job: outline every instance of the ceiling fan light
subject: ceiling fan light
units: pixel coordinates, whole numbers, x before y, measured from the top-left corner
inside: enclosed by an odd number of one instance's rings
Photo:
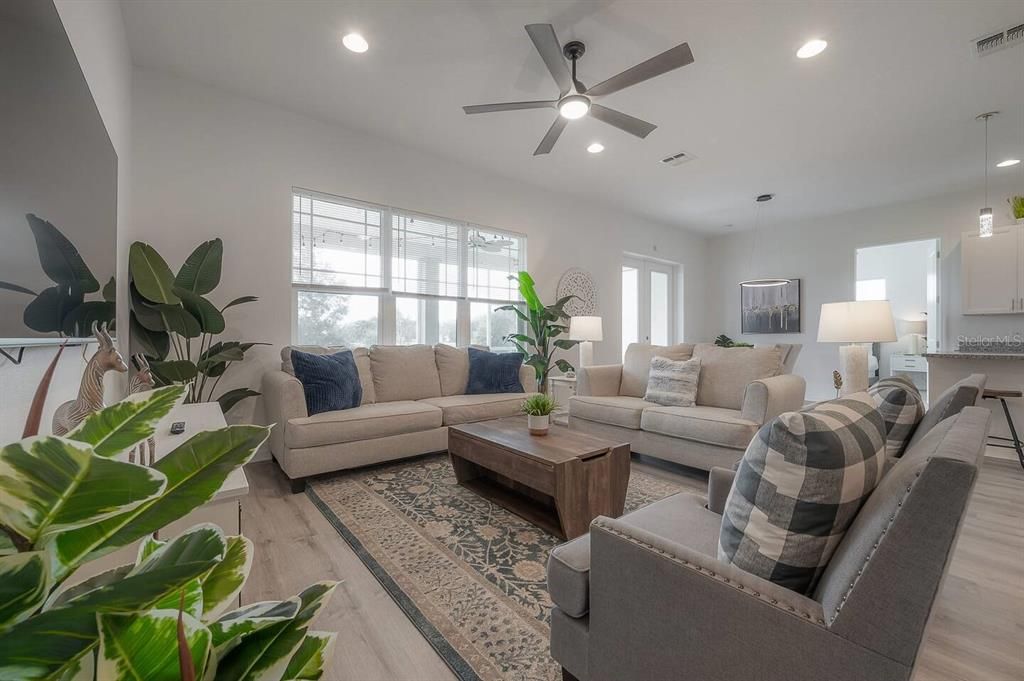
[[[578,119],[584,116],[589,112],[590,106],[590,101],[586,97],[579,95],[571,95],[561,100],[559,104],[559,111],[561,116],[570,120]]]
[[[368,43],[364,37],[357,33],[349,33],[342,38],[343,45],[349,50],[356,53],[365,53],[368,49]]]
[[[996,164],[996,168],[1001,168],[1010,167],[1018,164],[1021,162],[1020,159],[1007,159]]]
[[[812,39],[800,47],[795,55],[801,59],[806,59],[814,57],[821,53],[826,49],[828,44],[827,41],[819,39]]]
[[[593,142],[587,147],[587,151],[592,154],[601,153],[605,149],[604,145],[598,142]]]

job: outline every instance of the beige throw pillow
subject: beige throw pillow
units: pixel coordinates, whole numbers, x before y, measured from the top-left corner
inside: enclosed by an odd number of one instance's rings
[[[445,344],[439,344],[434,347],[436,363],[439,375],[442,396],[461,395],[465,393],[469,376],[469,360],[467,347],[455,347]],[[471,347],[481,350],[489,350],[487,346],[473,345]]]
[[[781,351],[774,347],[757,347],[753,348],[737,347],[728,348],[702,343],[695,347],[692,357],[701,359],[701,372],[697,396],[697,405],[734,409],[741,409],[745,391],[748,385],[755,380],[772,377],[781,374]]]
[[[695,403],[702,360],[698,358],[678,361],[656,356],[652,358],[645,400],[664,406],[693,407]]]
[[[619,395],[643,398],[646,393],[652,357],[665,357],[672,360],[687,360],[691,358],[694,348],[693,344],[679,344],[672,346],[663,346],[635,343],[627,347],[624,359],[619,391]]]
[[[377,402],[387,402],[403,400],[416,400],[441,396],[441,385],[433,347],[426,345],[392,346],[373,345],[370,350],[370,359]]]

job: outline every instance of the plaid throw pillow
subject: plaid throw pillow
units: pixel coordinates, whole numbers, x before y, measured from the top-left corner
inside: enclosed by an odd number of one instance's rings
[[[691,407],[695,405],[701,362],[700,358],[685,360],[674,360],[656,356],[651,359],[647,390],[644,399],[663,406],[674,406]]]
[[[762,427],[744,454],[726,502],[719,540],[718,559],[803,594],[811,593],[850,524],[883,475],[885,456],[885,425],[869,394],[858,393],[819,405],[808,411],[784,413]]]
[[[925,413],[925,406],[921,394],[910,379],[898,376],[883,379],[868,388],[868,393],[872,396],[885,424],[887,436],[887,454],[892,457],[898,457],[902,455],[913,434]]]

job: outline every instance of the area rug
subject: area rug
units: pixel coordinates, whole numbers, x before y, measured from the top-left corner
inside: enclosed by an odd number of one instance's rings
[[[307,484],[307,494],[460,679],[490,681],[557,681],[561,671],[549,654],[549,629],[551,602],[546,587],[546,564],[549,551],[562,541],[497,505],[458,485],[446,454],[427,457],[318,478]],[[680,491],[706,492],[706,483],[697,478],[670,481],[633,468],[625,506],[628,512]]]

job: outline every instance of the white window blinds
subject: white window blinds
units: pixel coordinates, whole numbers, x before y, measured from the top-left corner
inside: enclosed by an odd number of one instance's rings
[[[381,269],[382,239],[381,229],[382,211],[375,207],[332,197],[326,197],[310,192],[295,190],[293,194],[292,277],[293,284],[380,289],[385,286]]]
[[[392,214],[392,235],[393,253],[391,277],[391,288],[393,292],[455,298],[461,295],[460,240],[460,224],[440,218],[423,216],[395,210]]]
[[[467,271],[467,297],[471,299],[498,301],[515,301],[519,300],[518,283],[508,277],[517,274],[524,265],[525,237],[469,226],[466,237],[468,266]]]

